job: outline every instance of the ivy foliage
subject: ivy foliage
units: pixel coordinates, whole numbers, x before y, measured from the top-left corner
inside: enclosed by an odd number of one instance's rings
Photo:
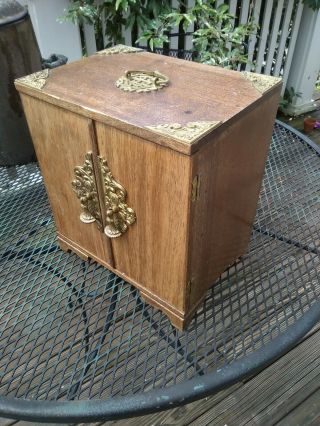
[[[79,24],[81,25],[86,23],[89,24],[95,24],[98,17],[98,8],[94,0],[73,0],[70,4],[69,8],[65,10],[65,15],[59,19],[73,22],[75,24]]]
[[[182,26],[183,30],[187,32],[190,24],[194,24],[197,29],[193,34],[193,45],[198,54],[199,61],[211,65],[217,65],[233,69],[237,68],[239,64],[248,62],[245,46],[249,36],[257,27],[250,21],[245,24],[234,26],[235,17],[229,13],[229,8],[225,3],[215,9],[215,0],[196,0],[195,5],[189,8],[182,14],[178,9],[166,14],[162,14],[156,19],[152,20],[141,36],[138,41],[147,41],[151,49],[155,47],[162,47],[164,43],[169,42],[168,35],[173,28]]]
[[[138,29],[143,29],[154,19],[161,13],[170,12],[170,0],[100,0],[72,0],[69,7],[65,10],[65,14],[61,19],[82,25],[85,24],[91,24],[95,26],[96,36],[99,48],[108,47],[115,44],[124,42],[122,34],[122,27],[132,29],[134,43],[138,37]],[[103,40],[103,19],[106,23],[104,33],[108,41],[107,46],[99,45],[99,41]]]

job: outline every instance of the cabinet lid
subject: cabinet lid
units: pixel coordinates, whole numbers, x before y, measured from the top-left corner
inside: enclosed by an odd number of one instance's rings
[[[118,45],[81,60],[50,70],[44,70],[16,80],[17,90],[108,124],[151,141],[187,154],[195,152],[207,135],[220,130],[231,120],[237,119],[242,112],[255,106],[262,98],[275,90],[280,90],[282,79],[248,72],[239,72],[146,52],[140,49],[128,46]]]

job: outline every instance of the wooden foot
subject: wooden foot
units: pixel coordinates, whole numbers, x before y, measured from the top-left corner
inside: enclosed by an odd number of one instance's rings
[[[68,252],[72,251],[73,252],[79,256],[82,260],[86,261],[89,259],[88,255],[87,255],[73,246],[70,245],[64,240],[59,237],[58,238],[58,242],[59,246],[63,251]]]

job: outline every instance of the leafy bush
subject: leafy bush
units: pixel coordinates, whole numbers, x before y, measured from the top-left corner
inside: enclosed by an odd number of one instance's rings
[[[194,24],[196,31],[192,33],[194,49],[198,52],[197,58],[200,62],[235,69],[242,63],[247,63],[248,59],[245,47],[249,36],[256,28],[250,21],[246,24],[234,26],[235,17],[230,14],[228,6],[224,4],[215,9],[215,0],[196,0],[194,7],[186,8],[183,0],[180,0],[178,9],[171,9],[171,0],[107,0],[100,2],[93,0],[73,0],[65,15],[64,19],[82,24],[87,23],[95,25],[98,49],[124,42],[122,34],[122,26],[132,29],[132,42],[146,41],[151,50],[157,47],[162,47],[169,42],[169,34],[173,27],[179,27],[182,32],[187,32],[190,24]],[[102,22],[104,17],[105,23],[105,34],[108,40],[107,46],[103,46]],[[137,41],[139,29],[142,34]]]
[[[215,9],[215,0],[209,0],[205,2],[202,0],[196,0],[195,6],[188,8],[183,14],[179,11],[159,15],[157,19],[151,21],[147,28],[143,33],[139,40],[144,40],[148,42],[152,50],[154,46],[163,46],[163,43],[168,42],[168,34],[173,27],[181,26],[186,32],[190,24],[194,24],[197,29],[193,34],[193,45],[198,54],[199,61],[207,64],[236,69],[239,64],[248,62],[245,46],[247,38],[256,28],[250,21],[246,24],[238,25],[234,27],[234,21],[235,17],[229,13],[229,7],[224,4]]]
[[[170,0],[106,0],[102,1],[96,0],[72,0],[69,8],[65,10],[65,15],[60,19],[69,21],[82,25],[85,23],[94,25],[96,36],[98,49],[125,42],[122,35],[122,26],[131,29],[133,43],[138,39],[138,29],[144,29],[152,19],[155,19],[161,13],[170,12]],[[103,45],[103,38],[102,21],[105,20],[105,37],[109,40],[106,46]]]

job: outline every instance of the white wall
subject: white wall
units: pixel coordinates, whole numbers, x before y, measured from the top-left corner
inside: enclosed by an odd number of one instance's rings
[[[81,44],[79,30],[78,26],[68,22],[61,23],[56,20],[64,14],[64,9],[68,6],[69,0],[18,0],[22,5],[27,5],[39,46],[42,57],[47,58],[50,54],[55,53],[62,54],[68,57],[68,61],[71,62],[80,59],[82,56]]]

